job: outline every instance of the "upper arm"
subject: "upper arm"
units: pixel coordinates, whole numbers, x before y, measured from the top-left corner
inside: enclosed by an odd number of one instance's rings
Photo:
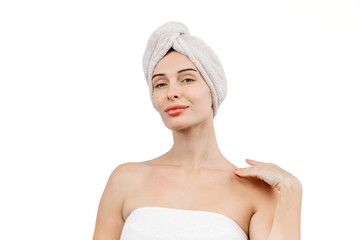
[[[261,193],[259,193],[256,200],[255,212],[252,216],[250,221],[249,232],[249,236],[251,240],[261,240],[268,239],[271,230],[274,217],[276,208],[278,202],[279,192],[274,188],[268,185],[266,188],[262,189]]]
[[[122,208],[125,198],[125,196],[129,190],[131,184],[127,184],[131,175],[131,171],[133,167],[132,163],[124,163],[115,168],[111,174],[106,185],[99,204],[97,213],[96,222],[93,238],[93,240],[119,240],[120,238],[124,223],[122,215]]]

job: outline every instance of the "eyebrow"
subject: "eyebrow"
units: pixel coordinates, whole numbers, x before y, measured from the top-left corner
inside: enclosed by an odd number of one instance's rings
[[[176,73],[180,73],[186,71],[191,71],[189,70],[197,72],[195,69],[190,68],[187,68],[185,69],[180,70]],[[157,74],[156,74],[152,77],[152,81],[154,77],[161,76],[165,76],[165,74],[161,73]]]

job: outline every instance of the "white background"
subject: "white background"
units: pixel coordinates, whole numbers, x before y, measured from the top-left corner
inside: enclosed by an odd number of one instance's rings
[[[228,93],[214,120],[218,144],[224,155],[237,166],[246,167],[245,158],[275,163],[298,177],[303,184],[302,225],[302,239],[358,239],[359,217],[359,186],[360,135],[359,118],[360,88],[360,2],[355,0],[269,1],[177,1],[173,3],[169,1],[95,1],[65,0],[61,1],[0,1],[0,181],[1,187],[0,210],[0,239],[92,239],[99,200],[112,170],[122,163],[150,160],[168,151],[172,144],[172,135],[152,106],[142,68],[142,57],[150,34],[159,26],[169,21],[180,21],[187,25],[190,33],[202,39],[217,53],[224,67],[228,83]]]

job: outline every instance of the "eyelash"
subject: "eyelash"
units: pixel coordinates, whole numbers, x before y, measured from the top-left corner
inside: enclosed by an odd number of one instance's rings
[[[159,88],[157,87],[161,84],[166,84],[164,83],[160,83],[156,85],[155,88]],[[188,79],[184,79],[183,81],[188,80],[195,81],[192,79],[186,78]]]

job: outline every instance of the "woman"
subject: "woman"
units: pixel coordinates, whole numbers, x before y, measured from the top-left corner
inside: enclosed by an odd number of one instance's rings
[[[213,119],[226,94],[226,79],[221,63],[209,46],[197,37],[190,35],[186,26],[178,22],[169,22],[158,28],[150,37],[143,59],[144,72],[149,88],[150,96],[154,107],[159,113],[166,127],[172,131],[174,143],[170,150],[157,158],[142,162],[128,162],[120,165],[110,175],[99,205],[93,239],[111,240],[155,239],[214,239],[263,240],[300,239],[300,219],[302,187],[297,178],[274,164],[245,159],[252,166],[245,168],[238,168],[223,156],[217,144],[213,123]]]

